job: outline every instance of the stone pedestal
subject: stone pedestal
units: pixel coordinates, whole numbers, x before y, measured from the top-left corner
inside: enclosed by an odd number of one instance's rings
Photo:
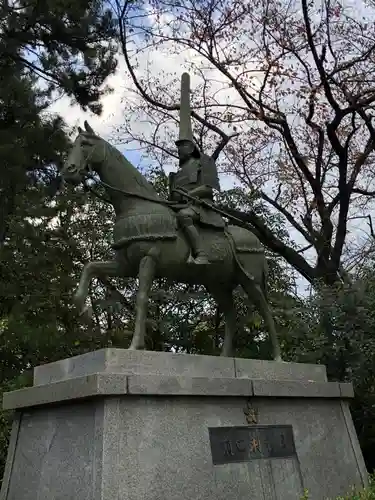
[[[306,487],[312,500],[323,500],[345,493],[352,485],[361,486],[367,484],[367,474],[348,406],[348,399],[353,396],[351,384],[328,383],[324,366],[166,353],[138,352],[116,349],[105,349],[35,368],[33,387],[5,394],[3,408],[16,409],[0,500],[156,500],[265,500],[299,500]],[[271,445],[262,438],[271,435]],[[218,429],[223,427],[236,427],[240,429]]]

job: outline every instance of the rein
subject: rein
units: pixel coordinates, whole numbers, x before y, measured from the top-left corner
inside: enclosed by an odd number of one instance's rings
[[[102,186],[120,193],[124,194],[128,196],[137,198],[149,201],[168,206],[172,206],[178,204],[178,202],[164,200],[147,196],[117,188],[106,183],[100,179],[99,178],[99,182]]]
[[[106,183],[100,179],[95,179],[91,168],[89,165],[89,161],[93,154],[97,145],[95,145],[90,155],[89,154],[86,160],[86,163],[89,167],[89,173],[88,177],[92,179],[100,184],[104,187],[112,190],[126,195],[132,197],[156,203],[167,206],[172,206],[176,204],[176,202],[164,200],[157,198],[147,196],[117,188],[113,186]],[[107,145],[104,141],[103,147],[104,151],[104,160],[108,159],[107,158]],[[93,189],[89,189],[97,196],[98,196]]]
[[[215,212],[228,219],[240,226],[245,228],[249,230],[249,226],[238,218],[227,213],[220,209],[215,205],[207,202],[191,195],[183,189],[177,189],[179,188],[171,190],[183,196],[184,196],[194,202],[214,211]],[[158,199],[126,191],[112,186],[104,182],[99,179],[99,181],[103,186],[129,196],[134,197],[145,200],[154,202],[168,206],[171,206],[173,209],[173,205],[181,205],[181,203],[179,202],[170,201]]]
[[[124,190],[110,185],[100,179],[95,179],[92,172],[92,170],[89,166],[89,177],[94,180],[99,182],[104,187],[123,194],[127,196],[136,198],[160,204],[172,208],[177,205],[181,205],[181,202],[171,201],[161,199]],[[227,213],[220,209],[215,205],[207,202],[189,194],[186,190],[177,188],[172,190],[174,192],[190,200],[213,211],[230,220],[236,224],[249,230],[248,225],[238,218]],[[106,143],[104,143],[104,160],[107,156],[107,150]],[[90,163],[88,162],[94,151],[93,150],[86,160],[88,165]],[[98,196],[95,191],[90,188],[93,193]]]

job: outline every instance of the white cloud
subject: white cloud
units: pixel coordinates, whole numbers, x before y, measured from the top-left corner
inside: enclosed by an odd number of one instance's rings
[[[53,103],[48,110],[62,116],[70,128],[83,125],[84,120],[88,120],[90,124],[98,134],[104,138],[111,136],[115,127],[122,124],[124,120],[124,115],[127,111],[127,102],[134,102],[141,98],[134,93],[134,85],[129,74],[123,56],[119,53],[117,72],[108,78],[106,84],[113,89],[112,93],[102,98],[103,112],[100,118],[89,111],[85,112],[76,104],[72,104],[70,98],[64,96]],[[154,77],[163,75],[163,82],[168,78],[168,70],[170,78],[173,78],[173,73],[179,77],[184,71],[188,71],[192,63],[196,68],[205,66],[204,75],[210,82],[212,92],[221,103],[241,104],[237,91],[229,87],[222,74],[216,68],[208,68],[205,60],[193,50],[187,50],[182,53],[174,53],[150,48],[142,54],[137,71],[137,75],[145,74],[148,70]],[[149,127],[147,123],[134,120],[134,135],[141,131],[145,132]],[[191,73],[191,86],[193,93],[195,88],[203,81],[198,75]]]
[[[129,92],[130,82],[126,72],[125,63],[122,57],[120,57],[118,67],[116,73],[108,78],[106,84],[114,89],[112,93],[103,97],[101,101],[103,105],[103,114],[99,117],[90,112],[85,112],[76,104],[71,104],[71,100],[65,96],[55,102],[49,109],[49,111],[56,113],[63,117],[69,127],[83,126],[84,119],[88,121],[98,135],[108,139],[113,129],[113,127],[122,122],[123,110],[122,102],[125,94]]]

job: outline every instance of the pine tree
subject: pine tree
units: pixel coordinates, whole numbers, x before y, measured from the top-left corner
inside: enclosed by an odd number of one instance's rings
[[[49,0],[41,2],[40,0],[21,0],[21,2],[4,1],[0,7],[0,77],[14,64],[22,66],[25,71],[41,80],[50,96],[63,92],[76,100],[83,108],[87,108],[96,113],[101,113],[100,95],[109,90],[103,86],[107,77],[115,71],[117,62],[115,57],[116,49],[112,42],[115,31],[115,24],[109,10],[104,8],[104,2],[95,0]]]

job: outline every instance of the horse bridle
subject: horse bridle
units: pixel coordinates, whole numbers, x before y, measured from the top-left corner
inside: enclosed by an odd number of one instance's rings
[[[167,206],[172,206],[178,204],[178,202],[163,200],[149,196],[143,195],[129,191],[124,190],[113,186],[103,181],[99,178],[95,176],[90,164],[90,160],[93,155],[98,144],[97,144],[92,147],[92,150],[85,160],[86,164],[84,168],[87,172],[87,173],[83,179],[83,184],[86,179],[92,179],[97,183],[108,189],[121,193],[127,196],[141,199],[147,201],[153,202]],[[96,196],[102,199],[104,198],[97,194],[93,188],[86,185],[87,188]],[[104,154],[104,161],[106,160],[107,154],[107,147],[105,143],[103,144]],[[109,202],[109,200],[105,200],[105,201]]]
[[[86,165],[85,169],[89,172],[86,178],[90,178],[104,187],[123,194],[127,196],[149,201],[173,208],[172,206],[181,205],[181,202],[164,200],[135,193],[118,188],[115,187],[95,177],[92,169],[89,163],[91,156],[94,152],[94,151],[86,158]],[[176,193],[187,198],[188,202],[195,202],[203,205],[224,217],[227,218],[241,227],[245,227],[250,230],[247,224],[233,215],[228,214],[213,204],[205,202],[196,198],[181,188],[171,190]],[[104,198],[97,194],[89,185],[88,189],[96,196],[102,199]],[[104,161],[106,158],[106,146],[104,146]]]

